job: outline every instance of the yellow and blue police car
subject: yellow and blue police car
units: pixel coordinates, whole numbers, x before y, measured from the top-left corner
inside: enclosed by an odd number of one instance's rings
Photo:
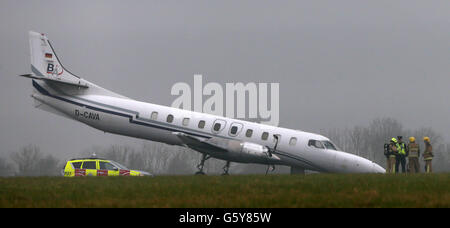
[[[62,174],[67,177],[82,176],[154,176],[148,172],[136,170],[131,170],[121,164],[114,161],[105,159],[97,158],[76,158],[68,161],[62,171]]]

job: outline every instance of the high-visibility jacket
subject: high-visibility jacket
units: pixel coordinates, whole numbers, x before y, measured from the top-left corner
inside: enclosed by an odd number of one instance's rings
[[[432,147],[430,143],[426,143],[425,146],[425,150],[423,156],[425,161],[426,160],[432,160],[433,155],[434,156],[432,152]]]
[[[414,142],[415,143],[409,143],[408,146],[409,153],[408,157],[419,157],[420,151],[419,145],[418,144]]]
[[[399,148],[398,151],[399,154],[402,155],[406,155],[405,147],[406,147],[405,143],[403,142],[399,143],[397,143],[397,147]]]
[[[391,142],[390,145],[390,150],[391,152],[389,157],[395,157],[398,153],[400,147],[398,143],[395,143],[395,144]]]

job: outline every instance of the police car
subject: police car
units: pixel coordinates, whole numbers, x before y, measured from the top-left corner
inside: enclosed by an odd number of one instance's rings
[[[146,171],[131,170],[124,166],[114,161],[105,159],[97,158],[77,158],[68,161],[62,171],[63,176],[69,177],[80,176],[154,176]]]

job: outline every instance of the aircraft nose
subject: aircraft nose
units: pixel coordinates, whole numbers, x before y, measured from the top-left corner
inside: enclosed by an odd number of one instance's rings
[[[373,162],[372,161],[373,166],[372,167],[372,172],[375,173],[386,173],[386,170],[377,164]]]
[[[385,169],[382,168],[382,167],[368,159],[352,154],[344,152],[341,152],[336,155],[335,164],[335,166],[337,170],[337,172],[348,173],[385,173]]]
[[[381,167],[381,166],[374,162],[368,159],[360,157],[359,160],[361,164],[363,164],[361,168],[362,168],[364,173],[385,173],[385,169]]]

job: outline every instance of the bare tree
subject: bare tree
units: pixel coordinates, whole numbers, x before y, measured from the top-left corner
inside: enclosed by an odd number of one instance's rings
[[[353,150],[356,155],[361,156],[361,151],[363,150],[367,150],[365,147],[365,140],[367,140],[366,135],[368,134],[364,134],[365,132],[367,130],[360,126],[355,126],[353,129],[348,132],[350,142]]]
[[[42,176],[55,176],[60,174],[59,172],[62,167],[59,166],[59,161],[53,155],[49,154],[48,154],[37,161],[37,175]]]
[[[17,171],[18,171],[17,175],[31,176],[35,176],[37,175],[36,171],[38,167],[37,166],[37,162],[41,157],[40,148],[34,145],[29,145],[24,147],[19,151],[14,153],[11,156],[12,161],[14,162],[17,167]]]
[[[9,176],[13,174],[13,166],[7,162],[5,158],[1,157],[0,158],[0,176]]]
[[[40,152],[40,148],[35,145],[30,145],[23,147],[20,151],[12,153],[11,156],[12,161],[14,162],[17,168],[16,171],[16,175],[25,176],[50,176],[59,175],[59,169],[62,168],[58,166],[58,160],[53,156],[49,154],[45,156]]]
[[[348,139],[350,130],[346,128],[344,129],[332,128],[332,129],[325,130],[323,134],[326,136],[338,146],[339,148],[340,149],[344,151],[353,151],[352,146],[349,139]]]

